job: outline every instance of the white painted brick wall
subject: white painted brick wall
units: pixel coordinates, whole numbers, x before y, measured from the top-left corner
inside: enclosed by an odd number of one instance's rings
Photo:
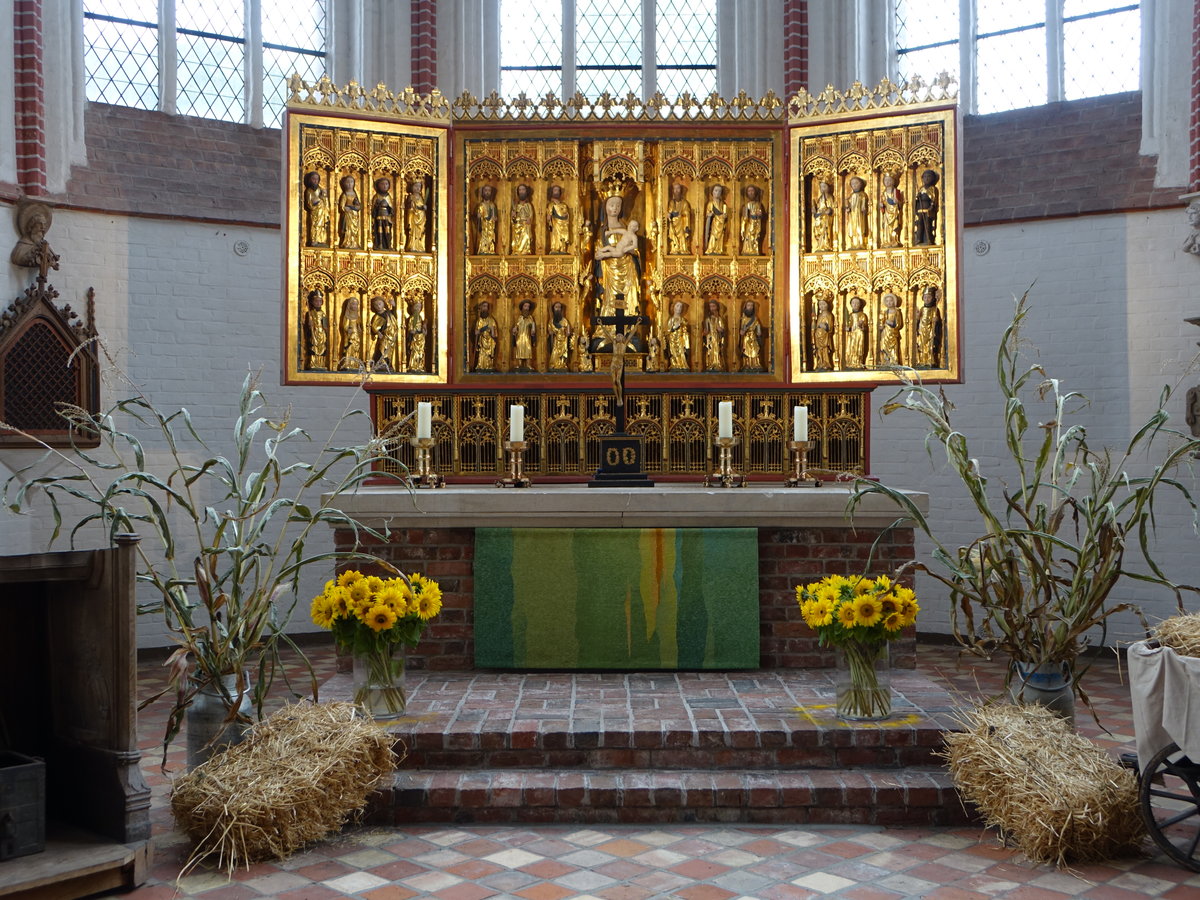
[[[965,325],[966,384],[945,388],[957,408],[952,422],[970,439],[971,451],[998,489],[1008,457],[994,377],[995,350],[1013,309],[1013,298],[1031,285],[1032,311],[1025,334],[1047,372],[1066,388],[1088,394],[1092,403],[1080,416],[1093,447],[1121,447],[1154,410],[1163,384],[1179,384],[1169,408],[1176,428],[1187,433],[1183,418],[1185,389],[1200,382],[1200,368],[1188,369],[1200,331],[1182,320],[1200,313],[1195,301],[1200,262],[1178,249],[1188,231],[1182,211],[1175,210],[968,229],[965,240],[963,317]],[[917,416],[903,412],[872,419],[872,470],[888,483],[931,493],[930,516],[947,546],[961,545],[981,533],[966,496],[942,457],[927,458],[922,445],[924,433]],[[1187,509],[1164,493],[1152,552],[1169,577],[1181,583],[1200,583],[1196,559],[1200,546]],[[1174,613],[1175,601],[1169,591],[1127,580],[1114,591],[1112,599],[1140,604],[1152,622]],[[948,597],[931,578],[921,577],[918,588],[924,604],[921,630],[948,632]],[[1131,615],[1116,618],[1107,642],[1135,640],[1141,633]],[[973,246],[980,239],[990,242],[990,253],[976,256]],[[883,388],[874,394],[876,410],[890,394]],[[1200,596],[1187,597],[1188,609],[1200,611]],[[920,541],[917,554],[928,561],[928,542]]]
[[[1182,319],[1200,313],[1193,303],[1200,262],[1177,249],[1188,229],[1180,210],[970,229],[965,240],[964,317],[967,384],[946,388],[957,409],[956,419],[985,470],[1001,474],[1006,452],[1001,441],[992,372],[996,343],[1013,310],[1013,296],[1032,284],[1033,309],[1027,334],[1051,375],[1093,399],[1085,415],[1093,444],[1117,445],[1152,411],[1163,382],[1181,382],[1172,406],[1182,430],[1183,392],[1200,381],[1200,369],[1183,374],[1200,334]],[[262,367],[267,398],[280,406],[291,404],[298,419],[316,436],[322,436],[347,402],[365,410],[366,396],[353,390],[278,387],[280,280],[279,233],[273,229],[236,228],[59,211],[49,238],[63,256],[63,269],[52,278],[66,300],[80,309],[87,286],[95,285],[101,332],[131,376],[166,411],[187,405],[202,433],[227,442],[238,391],[247,369]],[[976,523],[942,458],[927,458],[918,419],[898,413],[872,422],[873,472],[892,484],[932,493],[932,514],[947,542],[978,533]],[[1154,553],[1171,578],[1200,584],[1195,560],[1200,546],[1187,512],[1175,504],[1163,504]],[[0,513],[0,540],[8,553],[42,550],[50,525],[47,514],[22,518]],[[1172,613],[1174,600],[1168,593],[1131,582],[1119,587],[1114,598],[1141,603],[1153,619]],[[943,632],[948,629],[946,600],[927,577],[919,582],[925,607],[921,630]],[[143,618],[138,636],[142,647],[165,644],[162,626]],[[33,453],[0,452],[0,472],[33,459]],[[11,298],[29,282],[25,273],[10,269],[5,282]],[[1136,637],[1132,621],[1122,618],[1109,640]],[[971,247],[981,238],[992,244],[987,256],[976,256]],[[237,240],[247,240],[251,249],[245,258],[232,253]],[[872,399],[876,409],[890,393],[881,388]],[[302,608],[296,616],[297,628],[310,629]],[[110,401],[121,391],[109,382],[104,397]],[[320,584],[316,577],[301,590],[305,597]]]

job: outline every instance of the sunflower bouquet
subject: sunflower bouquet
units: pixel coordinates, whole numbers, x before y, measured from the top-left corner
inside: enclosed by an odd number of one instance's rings
[[[362,705],[377,718],[392,718],[403,714],[407,703],[404,681],[404,654],[396,652],[402,645],[414,649],[428,624],[441,610],[443,596],[437,583],[419,574],[385,579],[351,570],[326,583],[322,593],[312,600],[311,617],[315,624],[332,632],[338,645],[351,653],[354,661],[355,703]]]
[[[901,629],[914,623],[920,608],[913,590],[897,583],[885,575],[875,579],[832,575],[820,581],[796,587],[797,598],[804,621],[817,632],[820,645],[840,647],[847,674],[846,684],[838,684],[837,713],[846,718],[880,718],[889,714],[891,706],[890,689],[880,684],[877,664],[885,655],[888,642],[900,636]]]

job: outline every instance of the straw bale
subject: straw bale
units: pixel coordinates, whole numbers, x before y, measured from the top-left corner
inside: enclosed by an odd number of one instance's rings
[[[217,754],[173,783],[170,805],[178,826],[197,844],[183,871],[206,859],[230,873],[238,866],[287,856],[303,846],[338,830],[352,815],[362,810],[370,793],[390,776],[396,765],[392,736],[349,703],[299,703],[287,706],[251,728],[245,741]]]
[[[1159,641],[1162,646],[1168,647],[1180,655],[1187,656],[1200,657],[1200,614],[1188,614],[1173,617],[1163,620],[1154,628],[1153,637]]]
[[[979,807],[988,825],[998,827],[1003,838],[1033,860],[1057,864],[1102,860],[1138,852],[1145,833],[1139,810],[1136,777],[1090,741],[1074,732],[1065,721],[1043,706],[994,704],[963,711],[961,716],[965,731],[946,734],[948,767],[962,797]]]

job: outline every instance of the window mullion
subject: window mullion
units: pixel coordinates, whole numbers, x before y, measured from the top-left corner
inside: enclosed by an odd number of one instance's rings
[[[264,123],[263,48],[263,35],[261,19],[261,0],[245,0],[245,54],[243,62],[244,80],[244,121],[257,128],[262,128]]]
[[[960,68],[959,98],[961,107],[966,114],[974,114],[977,110],[977,96],[978,92],[976,54],[977,50],[976,43],[977,20],[975,0],[960,0],[960,25],[959,46]]]
[[[1064,71],[1063,55],[1064,51],[1064,28],[1062,12],[1062,0],[1045,0],[1045,11],[1047,86],[1047,102],[1061,102],[1065,96]]]
[[[159,106],[160,111],[172,115],[177,113],[177,46],[175,0],[159,0],[158,20]]]
[[[577,90],[576,69],[577,52],[576,47],[576,0],[562,0],[562,93],[564,100],[573,97]]]
[[[656,11],[656,0],[642,0],[642,99],[646,100],[654,94],[657,88]]]

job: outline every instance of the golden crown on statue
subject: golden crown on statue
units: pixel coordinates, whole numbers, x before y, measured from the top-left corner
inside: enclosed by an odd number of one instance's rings
[[[605,179],[603,194],[606,199],[614,197],[627,198],[634,190],[634,185],[631,179],[623,173],[617,173],[612,176]]]

